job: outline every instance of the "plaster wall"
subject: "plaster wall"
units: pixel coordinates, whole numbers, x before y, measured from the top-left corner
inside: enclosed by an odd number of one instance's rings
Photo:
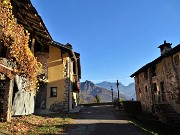
[[[47,92],[47,96],[46,109],[49,109],[52,104],[57,101],[57,102],[61,102],[64,101],[65,78],[64,76],[65,72],[64,71],[65,67],[61,52],[62,51],[58,48],[51,46],[49,47],[49,51],[48,68],[48,79]],[[51,97],[50,94],[51,87],[57,87],[57,97]]]

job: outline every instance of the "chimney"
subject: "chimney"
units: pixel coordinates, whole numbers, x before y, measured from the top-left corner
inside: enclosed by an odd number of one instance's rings
[[[72,45],[69,43],[67,43],[66,46],[71,49],[72,49]]]
[[[168,51],[172,49],[171,47],[172,43],[166,43],[166,40],[164,40],[164,44],[161,45],[157,48],[160,48],[161,55],[163,55],[168,52]]]

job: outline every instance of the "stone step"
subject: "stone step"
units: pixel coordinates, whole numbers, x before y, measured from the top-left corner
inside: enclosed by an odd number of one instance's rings
[[[168,110],[175,110],[171,107],[162,107],[160,106],[161,109]]]
[[[176,127],[180,127],[180,116],[174,109],[170,104],[159,104],[159,106],[162,112],[162,115],[163,113],[165,117],[166,115],[166,119],[168,123],[174,125]]]
[[[168,115],[168,117],[173,118],[180,119],[180,116],[176,114],[177,115]]]
[[[180,127],[180,121],[172,121],[170,122],[174,125],[179,125]]]
[[[162,110],[163,113],[177,113],[173,110]]]

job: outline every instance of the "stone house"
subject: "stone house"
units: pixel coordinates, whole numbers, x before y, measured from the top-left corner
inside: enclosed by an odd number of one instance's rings
[[[35,95],[33,90],[28,92],[23,89],[24,82],[22,76],[17,74],[14,70],[16,68],[16,64],[10,60],[9,56],[9,52],[7,47],[5,47],[1,36],[2,36],[1,29],[0,30],[0,64],[0,120],[3,121],[9,121],[11,120],[11,116],[22,115],[26,115],[34,113],[34,106],[35,102],[34,101]],[[30,48],[32,53],[37,57],[42,56],[40,57],[44,57],[47,56],[43,54],[48,54],[49,50],[49,46],[51,43],[52,39],[45,26],[41,18],[38,14],[35,8],[34,8],[29,0],[11,0],[12,7],[14,17],[17,23],[22,25],[30,34],[29,48]],[[45,67],[43,67],[43,71],[44,70],[48,69]],[[44,74],[40,75],[41,76]]]
[[[131,77],[134,77],[135,81],[136,96],[137,100],[141,102],[143,110],[150,112],[151,112],[160,116],[168,118],[166,114],[171,110],[174,113],[180,113],[180,45],[178,45],[173,48],[170,48],[172,44],[164,42],[165,43],[161,45],[157,48],[160,48],[161,56],[149,63],[144,66],[131,75]]]

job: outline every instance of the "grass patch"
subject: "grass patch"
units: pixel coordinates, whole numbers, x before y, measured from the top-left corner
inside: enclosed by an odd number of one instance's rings
[[[14,117],[10,123],[4,122],[6,123],[0,123],[0,134],[24,134],[28,135],[41,134],[59,134],[63,133],[64,129],[65,129],[67,124],[71,123],[71,119],[59,114],[50,114],[52,115],[48,115],[40,116],[34,115],[18,117]]]

